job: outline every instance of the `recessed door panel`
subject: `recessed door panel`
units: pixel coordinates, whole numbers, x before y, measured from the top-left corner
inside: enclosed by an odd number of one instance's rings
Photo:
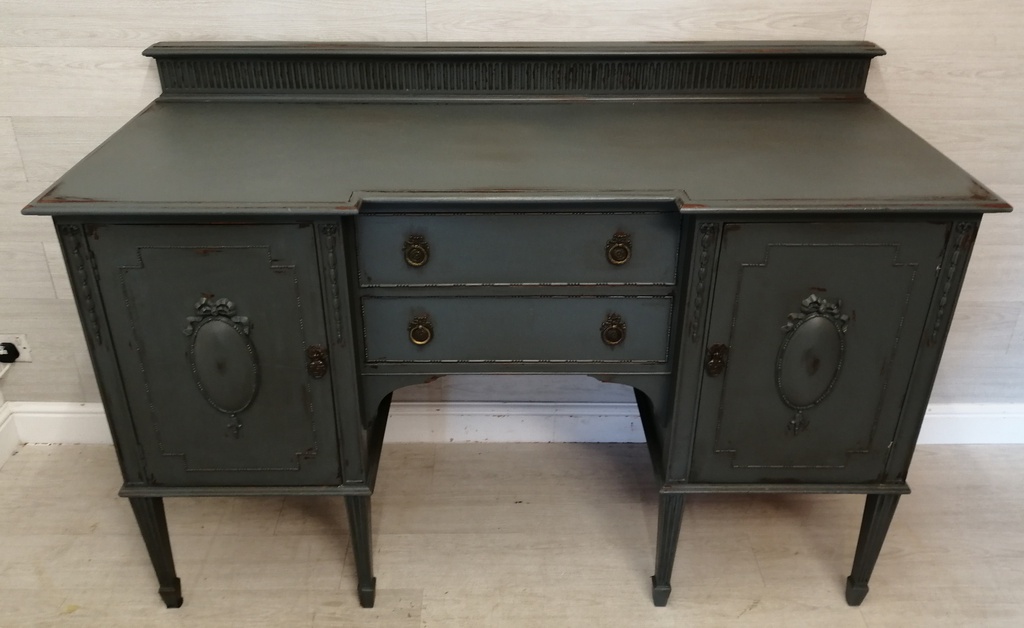
[[[878,481],[895,429],[926,319],[947,232],[947,224],[867,223],[770,224],[735,223],[724,225],[712,305],[700,400],[692,480],[711,482],[869,482]]]
[[[310,484],[338,482],[338,458],[330,378],[310,374],[307,350],[326,344],[312,227],[300,225],[250,226],[106,226],[94,228],[91,246],[101,269],[101,292],[115,332],[114,340],[138,437],[145,452],[147,470],[153,483],[167,485]]]

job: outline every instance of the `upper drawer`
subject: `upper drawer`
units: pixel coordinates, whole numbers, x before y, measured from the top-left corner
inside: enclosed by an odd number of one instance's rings
[[[360,283],[365,287],[378,286],[488,284],[625,284],[674,285],[678,255],[680,216],[675,213],[522,213],[452,214],[365,214],[357,217]]]

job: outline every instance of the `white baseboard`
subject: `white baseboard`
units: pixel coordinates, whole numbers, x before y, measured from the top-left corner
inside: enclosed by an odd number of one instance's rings
[[[388,442],[644,442],[644,435],[635,406],[629,403],[577,404],[543,403],[487,403],[457,402],[444,404],[406,402],[392,404],[386,436]],[[110,443],[111,439],[102,406],[98,403],[8,402],[8,406],[22,443]]]
[[[468,402],[436,403],[405,402],[392,404],[386,442],[644,442],[643,432],[634,404],[624,403],[485,403]],[[103,408],[98,403],[9,402],[0,408],[0,460],[6,459],[4,452],[20,443],[111,443]],[[919,441],[923,444],[1024,444],[1024,404],[937,404],[929,407]]]
[[[919,440],[919,444],[1024,444],[1024,404],[933,404],[928,407]]]
[[[98,403],[42,402],[9,402],[17,427],[18,433],[23,443],[38,444],[108,444],[112,442],[102,404]]]
[[[0,469],[7,460],[18,448],[22,442],[18,433],[15,419],[8,403],[4,403],[2,397],[0,397]]]
[[[635,405],[630,403],[497,403],[455,402],[443,404],[414,402],[392,404],[385,438],[387,442],[645,442],[644,432]]]

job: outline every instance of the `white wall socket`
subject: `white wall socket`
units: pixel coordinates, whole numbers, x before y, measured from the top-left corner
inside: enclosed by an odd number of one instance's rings
[[[11,343],[15,345],[20,353],[17,362],[32,362],[32,357],[28,342],[27,335],[23,334],[0,334],[0,343]]]

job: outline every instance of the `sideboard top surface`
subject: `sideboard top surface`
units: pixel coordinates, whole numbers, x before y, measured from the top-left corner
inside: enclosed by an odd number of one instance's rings
[[[314,64],[305,75],[287,59],[296,50],[279,50],[266,60],[236,63],[230,55],[263,54],[248,47],[180,45],[151,48],[152,56],[171,55],[166,63],[189,63],[194,54],[208,64],[161,71],[166,93],[59,180],[24,211],[30,214],[325,214],[354,213],[376,201],[669,201],[688,211],[1007,211],[1007,204],[867,98],[860,89],[864,76],[851,65],[846,96],[784,101],[719,95],[695,100],[649,97],[624,92],[615,98],[561,97],[546,99],[503,97],[483,102],[438,96],[412,101],[248,98],[198,93],[180,99],[167,91],[175,77],[210,86],[269,78],[258,73],[264,66],[280,69],[279,81],[313,81],[326,66]],[[832,47],[853,59],[881,54],[871,44]],[[453,65],[452,77],[466,69],[491,73],[474,81],[497,80],[491,65]],[[758,83],[746,66],[733,64],[726,79]],[[694,50],[654,47],[651,51],[685,57]],[[822,75],[794,74],[816,85]],[[821,41],[802,54],[823,54]],[[394,67],[377,59],[373,68]],[[529,47],[518,54],[538,54]]]
[[[847,210],[898,208],[999,210],[1006,204],[872,102],[843,103],[694,103],[616,102],[497,104],[407,104],[155,103],[64,176],[27,210],[34,214],[184,212],[205,206],[227,212],[291,211],[319,213],[357,210],[360,201],[432,195],[457,199],[563,198],[678,199],[692,209],[838,208]]]

